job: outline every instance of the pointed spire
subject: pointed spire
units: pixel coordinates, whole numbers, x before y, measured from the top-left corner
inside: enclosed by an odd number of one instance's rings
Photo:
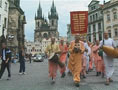
[[[42,9],[40,4],[40,0],[39,3],[38,11],[39,10],[41,10]]]
[[[53,18],[58,19],[58,15],[56,9],[56,7],[54,3],[54,0],[52,2],[52,4],[51,9],[49,13],[48,12],[48,17],[49,19]]]
[[[40,3],[40,2],[39,0],[39,4],[37,12],[37,16],[38,18],[42,18],[42,9]]]
[[[104,0],[103,4],[104,3],[105,5],[106,1]]]
[[[14,3],[17,7],[20,7],[20,0],[15,0]]]

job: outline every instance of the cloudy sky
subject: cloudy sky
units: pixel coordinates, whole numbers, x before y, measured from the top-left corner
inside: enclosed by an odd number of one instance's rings
[[[88,6],[87,8],[88,4],[92,1],[90,0],[54,0],[57,10],[57,11],[59,15],[59,27],[58,29],[61,36],[66,36],[67,30],[67,24],[71,23],[70,22],[70,11],[79,11],[88,10]],[[32,40],[33,42],[34,37],[35,21],[34,19],[35,15],[36,12],[39,4],[39,1],[40,1],[43,13],[46,19],[47,17],[48,19],[48,13],[50,10],[52,3],[53,0],[25,0],[21,0],[21,7],[25,12],[26,17],[27,21],[27,23],[25,27],[25,32],[27,41],[28,40]],[[103,0],[99,0],[101,1],[102,4],[103,2]],[[108,1],[110,0],[105,0]]]

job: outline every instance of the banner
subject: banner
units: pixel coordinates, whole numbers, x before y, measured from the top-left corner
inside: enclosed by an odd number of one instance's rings
[[[83,34],[87,33],[88,21],[88,11],[75,11],[77,12],[72,12],[70,13],[71,17],[71,33],[74,34]]]

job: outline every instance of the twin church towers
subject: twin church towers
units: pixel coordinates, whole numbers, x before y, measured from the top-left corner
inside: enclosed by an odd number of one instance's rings
[[[51,8],[48,14],[48,18],[49,20],[46,19],[43,15],[41,5],[39,1],[39,6],[37,12],[35,16],[35,25],[34,40],[36,42],[41,42],[44,38],[47,39],[48,39],[53,36],[54,37],[58,38],[59,37],[58,26],[58,19],[59,19],[55,4],[54,5],[54,1],[53,0]]]

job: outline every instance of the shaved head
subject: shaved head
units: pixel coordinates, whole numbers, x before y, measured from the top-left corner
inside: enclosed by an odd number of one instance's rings
[[[106,30],[104,33],[104,38],[107,39],[108,39],[109,35],[108,37],[108,32]]]

